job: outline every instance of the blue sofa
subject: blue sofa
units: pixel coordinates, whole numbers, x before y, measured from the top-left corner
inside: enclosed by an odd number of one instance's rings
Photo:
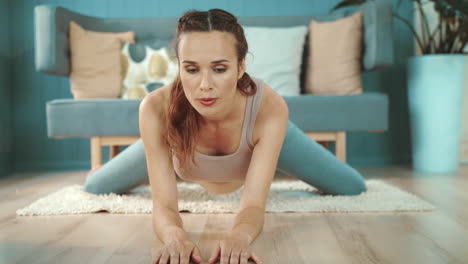
[[[46,102],[47,132],[49,138],[85,137],[91,139],[91,164],[92,168],[102,163],[102,146],[111,146],[110,159],[119,153],[118,146],[129,145],[139,139],[138,112],[141,99],[86,99],[60,98]],[[335,142],[335,153],[340,160],[346,161],[346,131],[363,131],[382,132],[388,129],[388,96],[380,92],[369,92],[365,86],[363,94],[343,95],[321,95],[303,94],[296,96],[284,96],[290,110],[290,119],[311,138],[320,142]],[[137,41],[158,39],[160,43],[168,43],[175,35],[177,17],[131,18],[103,18],[87,16],[58,6],[38,5],[34,9],[35,53],[35,66],[37,71],[47,74],[65,76],[70,75],[70,52],[68,34],[69,21],[73,20],[88,30],[117,32],[133,30]],[[323,10],[322,15],[308,15],[286,16],[268,16],[238,17],[240,24],[244,26],[258,26],[283,27],[309,24],[310,20],[331,21],[349,15],[357,10],[364,11],[364,49],[361,66],[362,72],[375,70],[393,64],[392,25],[392,1],[375,0],[355,8],[333,13]],[[301,86],[303,83],[307,55],[306,40],[301,71]],[[68,85],[63,89],[69,89]]]

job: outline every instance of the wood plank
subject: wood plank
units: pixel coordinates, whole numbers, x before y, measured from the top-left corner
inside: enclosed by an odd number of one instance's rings
[[[468,242],[468,212],[467,208],[468,166],[461,166],[458,172],[450,174],[427,174],[414,172],[407,166],[396,166],[385,168],[364,168],[358,169],[366,179],[379,179],[416,195],[438,207],[435,212],[338,213],[266,213],[263,231],[251,245],[252,249],[267,263],[466,263],[468,256],[466,249]],[[151,214],[118,214],[100,213],[79,215],[20,217],[15,215],[17,210],[44,196],[71,184],[84,184],[86,171],[60,173],[20,173],[0,180],[0,263],[149,263],[162,244],[153,232]],[[181,213],[185,230],[200,249],[205,263],[211,255],[218,242],[232,226],[236,214],[201,214]],[[274,179],[292,179],[292,176],[282,175]]]

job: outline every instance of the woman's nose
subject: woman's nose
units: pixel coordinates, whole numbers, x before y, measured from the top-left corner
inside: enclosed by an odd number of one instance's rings
[[[210,73],[204,73],[202,76],[201,82],[200,85],[201,90],[210,90],[211,88],[211,80],[209,74]]]

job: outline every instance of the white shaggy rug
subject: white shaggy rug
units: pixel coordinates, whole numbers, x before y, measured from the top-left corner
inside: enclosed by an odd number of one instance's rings
[[[434,206],[418,197],[380,180],[371,179],[366,181],[368,190],[356,196],[335,196],[322,194],[315,188],[300,180],[274,180],[271,186],[267,203],[266,212],[379,212],[430,211],[435,210]],[[82,191],[82,185],[71,185],[38,200],[26,207],[15,212],[20,216],[45,215],[60,215],[93,213],[103,211],[128,214],[141,213],[152,213],[151,189],[149,185],[141,185],[122,195],[112,193],[107,195],[95,195]],[[178,182],[179,200],[179,211],[195,213],[236,213],[244,187],[228,194],[217,194],[209,193],[199,185],[192,183]]]

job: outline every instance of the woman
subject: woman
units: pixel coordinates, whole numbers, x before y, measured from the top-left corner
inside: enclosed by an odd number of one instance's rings
[[[206,12],[192,10],[185,13],[179,20],[175,42],[175,49],[179,64],[179,75],[173,83],[155,90],[142,100],[139,111],[139,120],[141,139],[111,160],[87,179],[84,190],[94,193],[123,192],[149,179],[151,187],[153,206],[153,219],[155,232],[164,245],[154,262],[162,263],[186,263],[190,260],[201,263],[201,255],[198,248],[189,238],[185,231],[178,210],[178,201],[176,175],[185,180],[198,183],[211,193],[230,193],[244,186],[238,214],[235,219],[234,227],[218,245],[208,263],[246,263],[249,258],[260,264],[260,258],[248,247],[262,231],[266,203],[270,187],[277,168],[296,176],[325,193],[339,195],[356,195],[366,190],[363,178],[356,170],[338,160],[328,151],[309,138],[288,119],[288,108],[284,99],[262,80],[250,76],[245,71],[245,59],[248,47],[243,31],[235,16],[221,9],[212,9]],[[125,173],[125,179],[116,175]]]

